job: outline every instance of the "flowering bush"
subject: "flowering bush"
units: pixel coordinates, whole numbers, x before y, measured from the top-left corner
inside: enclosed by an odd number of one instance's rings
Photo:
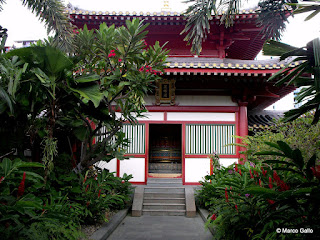
[[[214,174],[206,177],[204,182],[201,182],[203,186],[198,195],[198,198],[201,205],[206,207],[213,214],[208,219],[207,225],[215,227],[216,232],[215,239],[293,239],[293,235],[277,233],[276,228],[299,229],[312,229],[312,236],[298,233],[294,235],[294,238],[299,238],[319,237],[320,232],[320,228],[318,224],[320,217],[319,203],[320,199],[320,191],[316,159],[316,154],[307,160],[303,159],[300,149],[293,149],[284,142],[280,141],[276,143],[266,143],[273,150],[260,152],[255,155],[260,158],[256,163],[250,162],[246,162],[242,165],[235,164],[227,168],[222,167],[221,170],[215,170]],[[269,158],[273,156],[279,157],[275,160]],[[263,160],[264,156],[268,156],[267,160]]]

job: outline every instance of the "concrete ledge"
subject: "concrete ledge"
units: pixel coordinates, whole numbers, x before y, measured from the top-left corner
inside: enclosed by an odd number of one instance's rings
[[[104,240],[108,238],[111,234],[117,227],[122,221],[126,216],[128,214],[129,208],[123,210],[121,210],[112,217],[109,222],[103,224],[101,228],[100,228],[89,237],[89,239],[96,240]]]
[[[193,188],[190,188],[186,187],[185,190],[186,208],[186,216],[189,217],[196,217],[196,208],[195,201],[194,192]]]
[[[142,186],[138,186],[135,188],[134,199],[133,197],[132,212],[132,217],[140,217],[142,214],[143,201],[144,193],[144,187]]]
[[[197,207],[198,212],[201,217],[202,218],[204,222],[207,222],[208,218],[210,214],[206,209]],[[208,228],[211,233],[214,234],[214,229],[210,227],[211,228]]]

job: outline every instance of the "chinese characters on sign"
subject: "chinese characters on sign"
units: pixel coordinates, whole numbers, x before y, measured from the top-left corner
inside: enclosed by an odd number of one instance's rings
[[[166,104],[175,105],[175,80],[171,80],[163,79],[161,80],[156,82],[156,91],[155,95],[156,101],[156,105]]]

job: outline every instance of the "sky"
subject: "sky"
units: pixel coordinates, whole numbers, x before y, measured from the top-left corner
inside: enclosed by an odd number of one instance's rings
[[[21,0],[6,0],[7,4],[2,5],[4,10],[0,13],[0,25],[8,29],[8,35],[7,46],[18,45],[15,41],[28,40],[35,40],[47,38],[47,32],[43,24],[38,21],[38,20],[33,13],[21,4]],[[148,12],[161,11],[164,5],[164,0],[91,0],[63,0],[66,4],[70,3],[78,8],[91,11],[110,11],[123,12],[127,11],[131,12],[136,11]],[[300,14],[290,19],[287,29],[282,38],[282,42],[299,47],[303,47],[309,41],[320,36],[320,16],[314,18],[308,22],[304,22],[305,15]],[[180,0],[169,0],[169,6],[172,11],[182,12],[186,9],[187,5]],[[284,104],[277,104],[281,107],[277,107],[276,110],[282,110],[293,107],[286,104],[288,101],[292,101],[293,98],[291,94],[290,100],[283,99]],[[256,4],[258,0],[250,0],[244,8],[253,8]],[[266,58],[259,54],[258,58],[261,59]]]

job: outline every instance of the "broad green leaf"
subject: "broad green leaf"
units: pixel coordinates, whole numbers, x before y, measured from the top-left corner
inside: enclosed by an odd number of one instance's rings
[[[80,94],[80,96],[88,100],[92,101],[95,107],[98,107],[100,103],[103,98],[103,93],[101,93],[98,85],[90,85],[92,86],[77,89],[73,88],[70,89]]]
[[[295,164],[301,169],[299,170],[302,170],[304,166],[304,161],[300,150],[298,149],[296,149],[292,151],[292,159]]]
[[[44,168],[44,165],[40,163],[34,162],[23,162],[21,161],[17,166],[18,168],[23,167],[39,167]]]
[[[293,151],[290,146],[286,143],[282,141],[277,141],[278,145],[279,145],[280,149],[285,155],[287,157],[292,159],[292,155]]]
[[[75,82],[82,83],[93,82],[99,80],[99,75],[95,74],[91,74],[93,75],[87,75],[79,77],[75,79]]]
[[[267,155],[280,156],[284,157],[286,156],[282,153],[273,151],[261,151],[254,154],[255,155]]]
[[[5,157],[2,161],[2,166],[4,173],[5,178],[7,175],[8,175],[12,168],[12,163],[10,159],[6,158]]]

